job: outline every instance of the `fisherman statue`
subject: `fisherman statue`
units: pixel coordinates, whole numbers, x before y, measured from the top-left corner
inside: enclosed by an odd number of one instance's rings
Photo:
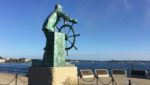
[[[54,48],[52,46],[54,45],[50,42],[52,42],[51,36],[49,36],[50,31],[51,32],[55,32],[55,29],[58,23],[60,22],[61,18],[65,20],[65,21],[72,22],[77,22],[77,20],[73,19],[72,19],[63,12],[62,7],[60,4],[56,4],[55,7],[55,8],[52,12],[46,19],[43,25],[43,27],[42,31],[44,32],[46,39],[46,45],[44,49],[45,51],[43,57],[42,65],[44,65],[44,63],[48,61],[46,60],[50,58],[47,57],[51,57],[49,55],[51,54],[52,50],[55,50],[51,48]]]
[[[73,19],[72,19],[68,16],[62,11],[62,7],[60,4],[56,4],[55,7],[54,11],[47,17],[43,25],[43,29],[42,29],[45,35],[46,39],[46,46],[44,47],[44,51],[43,60],[35,59],[32,60],[32,66],[28,68],[29,75],[28,73],[29,79],[28,84],[31,85],[62,85],[66,84],[66,80],[68,83],[68,78],[74,81],[69,81],[69,84],[73,85],[75,81],[76,84],[77,82],[77,67],[74,65],[70,63],[65,61],[65,54],[67,54],[66,51],[67,49],[67,51],[73,48],[76,48],[75,43],[76,37],[80,35],[79,34],[75,34],[73,26],[75,24],[77,24],[77,20]],[[59,27],[61,28],[57,28],[60,21],[62,19],[64,19],[64,22],[67,21],[66,23],[62,24],[63,25]],[[67,29],[69,30],[64,32],[63,31]],[[67,42],[69,42],[70,45],[67,45]],[[59,24],[60,26],[61,24],[61,23]],[[69,39],[70,41],[70,42],[68,41]]]

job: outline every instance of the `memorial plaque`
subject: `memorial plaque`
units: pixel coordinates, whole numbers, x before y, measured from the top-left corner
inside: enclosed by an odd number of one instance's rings
[[[107,69],[96,69],[95,72],[98,77],[109,77],[109,74]]]
[[[112,75],[118,75],[123,76],[127,76],[126,70],[124,69],[113,69],[112,71]]]
[[[83,69],[85,70],[80,70],[81,76],[83,78],[94,78],[94,74],[93,74],[92,70],[88,69]]]
[[[131,76],[134,77],[146,77],[146,71],[144,70],[131,70]]]

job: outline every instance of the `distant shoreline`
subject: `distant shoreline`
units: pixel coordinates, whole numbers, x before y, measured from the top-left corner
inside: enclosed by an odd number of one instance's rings
[[[67,59],[65,60],[69,62],[72,61],[77,61],[75,62],[79,61],[83,61],[82,62],[84,61],[89,62],[150,62],[150,60],[145,61],[147,60],[79,60],[71,59]]]
[[[128,62],[128,63],[132,62],[136,62],[134,63],[139,62],[150,62],[150,60],[145,61],[147,60],[84,60],[70,59],[66,59],[66,62],[117,62],[115,63],[119,62],[117,63],[122,62],[123,63],[124,61],[124,63]],[[19,61],[13,61],[5,62],[1,62],[0,64],[3,63],[32,63],[32,58],[31,61],[27,62]]]

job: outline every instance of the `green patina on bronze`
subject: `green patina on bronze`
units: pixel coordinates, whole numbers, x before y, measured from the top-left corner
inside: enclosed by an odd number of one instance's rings
[[[50,48],[46,50],[45,51],[44,53],[42,65],[45,66],[51,67],[60,66],[64,66],[65,64],[65,60],[64,56],[65,50],[65,42],[64,44],[65,39],[65,35],[63,33],[53,32],[49,32],[49,34],[48,35],[51,40],[51,41],[48,42],[50,43],[49,46]]]
[[[64,66],[65,62],[65,57],[64,59],[65,54],[64,56],[65,52],[65,35],[62,33],[55,33],[55,40],[54,45],[55,43],[54,48],[54,52],[55,50],[54,54],[54,58],[55,56],[54,60],[54,62],[55,60],[54,65],[59,66]]]

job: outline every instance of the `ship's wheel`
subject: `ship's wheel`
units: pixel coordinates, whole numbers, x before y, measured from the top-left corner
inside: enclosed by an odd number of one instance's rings
[[[65,45],[66,45],[65,49],[67,52],[67,56],[68,54],[68,50],[73,49],[71,48],[75,48],[77,51],[77,47],[75,45],[77,35],[78,36],[80,36],[80,34],[75,34],[75,32],[73,26],[75,23],[76,25],[76,22],[72,22],[72,25],[68,24],[65,24],[58,29],[58,31],[64,33],[65,35]]]

